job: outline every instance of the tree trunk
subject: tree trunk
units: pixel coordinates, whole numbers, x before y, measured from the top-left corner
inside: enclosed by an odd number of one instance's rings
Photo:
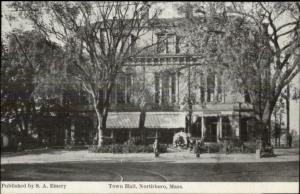
[[[106,106],[102,109],[97,107],[95,111],[96,111],[97,119],[97,121],[98,125],[97,123],[98,139],[98,145],[99,147],[103,146],[103,133],[106,128],[106,124],[108,113],[108,106]]]
[[[104,146],[103,145],[103,127],[102,129],[103,118],[100,113],[100,109],[99,111],[97,107],[96,109],[95,112],[96,110],[97,122],[97,141],[98,147]]]
[[[143,108],[145,107],[141,108],[141,111],[139,121],[139,129],[140,129],[142,134],[141,135],[141,139],[143,144],[144,144],[146,143],[145,132],[144,126],[146,117],[146,110]]]
[[[261,122],[262,137],[263,143],[271,143],[270,140],[271,135],[270,133],[271,131],[269,123],[270,121],[272,112],[275,104],[273,103],[267,102],[260,122]]]

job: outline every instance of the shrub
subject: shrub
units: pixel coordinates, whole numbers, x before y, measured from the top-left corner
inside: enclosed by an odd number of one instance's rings
[[[256,142],[243,142],[239,140],[226,140],[219,143],[205,143],[205,145],[200,148],[202,154],[203,153],[255,153],[256,149]]]
[[[202,151],[200,152],[213,153],[217,153],[222,151],[222,144],[218,143],[211,143],[204,145],[205,146],[201,149]]]
[[[142,144],[141,138],[139,137],[132,137],[128,139],[124,144],[129,145],[138,145]]]
[[[255,153],[257,145],[256,142],[250,141],[252,142],[244,142],[240,140],[236,139],[232,139],[230,140],[226,140],[222,142],[223,150],[223,152],[230,153]]]
[[[243,152],[246,153],[255,153],[256,152],[256,148],[257,148],[256,142],[246,142],[245,141],[244,146]]]
[[[104,145],[100,147],[99,147],[96,145],[90,146],[89,149],[90,152],[99,153],[153,153],[153,149],[152,145],[135,145],[131,143],[126,143],[124,144],[118,144]],[[168,145],[164,144],[160,144],[159,147],[160,153],[164,153],[167,152]]]

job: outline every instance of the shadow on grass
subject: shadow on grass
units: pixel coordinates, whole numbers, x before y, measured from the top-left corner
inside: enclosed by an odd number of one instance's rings
[[[168,178],[169,181],[198,182],[214,182],[218,181],[225,182],[247,182],[251,181],[255,182],[278,181],[291,182],[299,181],[299,175],[298,171],[299,167],[299,162],[269,163],[204,163],[200,164],[196,163],[182,164],[177,164],[164,162],[150,163],[123,163],[121,166],[120,163],[99,163],[98,161],[90,162],[67,162],[36,164],[10,164],[1,166],[4,170],[2,180],[11,181],[15,180],[22,181],[34,180],[53,181],[119,181],[119,175],[123,176],[128,182],[129,180],[136,181],[161,181],[161,175]]]
[[[65,151],[71,151],[86,150],[89,148],[80,146],[82,147],[65,148],[61,146],[61,147],[42,148],[36,149],[26,150],[22,151],[10,152],[1,152],[1,157],[7,157],[5,158],[19,156],[32,155],[49,154],[57,154],[58,152]]]

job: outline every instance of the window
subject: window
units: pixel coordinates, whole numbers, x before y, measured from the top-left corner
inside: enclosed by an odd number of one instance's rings
[[[159,104],[160,92],[160,77],[159,73],[155,73],[154,77],[155,75],[155,103]]]
[[[157,37],[158,44],[157,46],[157,50],[158,54],[175,53],[179,53],[180,49],[179,48],[179,40],[181,39],[174,34],[158,34]]]
[[[130,103],[131,95],[132,80],[132,76],[128,75],[126,77],[127,80],[126,81],[127,85],[126,83],[126,89],[125,87],[126,91],[126,103]]]
[[[157,48],[157,52],[158,54],[163,53],[165,53],[166,44],[165,37],[164,35],[157,35],[157,41],[158,43]]]
[[[218,75],[217,80],[218,85],[217,92],[217,101],[220,102],[222,101],[222,76],[220,75]]]
[[[207,77],[207,102],[210,102],[214,100],[214,96],[215,80],[215,74],[213,73],[209,73]]]
[[[166,48],[166,53],[175,53],[176,45],[176,36],[174,35],[167,35]]]
[[[201,71],[200,76],[200,101],[201,103],[205,102],[205,78],[203,73]]]
[[[163,76],[162,79],[162,104],[164,104],[168,103],[169,99],[169,76],[165,75],[167,76]]]
[[[176,102],[176,77],[175,73],[169,74],[170,73],[166,73],[162,74],[165,76],[160,76],[160,74],[159,73],[155,73],[155,103],[159,104],[161,101],[161,104],[168,104],[169,102],[173,103]]]
[[[125,104],[125,85],[126,79],[125,81],[125,76],[120,76],[118,81],[117,84],[117,103],[120,104]]]
[[[171,75],[172,80],[171,85],[172,100],[172,103],[176,102],[176,77],[175,73]]]
[[[126,75],[123,75],[119,76],[116,82],[115,86],[112,91],[111,94],[110,98],[112,103],[121,104],[131,103],[131,94],[132,80],[132,76],[129,74]]]
[[[131,45],[131,53],[137,52],[136,51],[136,44],[137,40],[138,40],[136,36],[132,35],[131,36],[131,40],[130,44],[133,43],[133,45]]]
[[[180,53],[180,43],[181,37],[177,36],[176,37],[176,53]]]

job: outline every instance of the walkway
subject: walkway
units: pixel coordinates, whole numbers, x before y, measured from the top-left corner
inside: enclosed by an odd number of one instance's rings
[[[291,149],[275,149],[276,157],[273,157],[257,159],[255,154],[218,154],[209,153],[201,154],[200,158],[196,158],[194,154],[188,151],[174,152],[167,153],[161,154],[159,158],[154,158],[154,155],[151,153],[135,153],[123,154],[101,153],[92,153],[85,150],[54,150],[50,149],[48,150],[44,150],[34,151],[22,154],[21,153],[13,154],[5,154],[1,155],[1,164],[41,163],[62,162],[98,161],[103,162],[110,162],[108,163],[117,162],[159,162],[182,163],[236,163],[279,162],[299,161],[299,148],[295,148]]]

